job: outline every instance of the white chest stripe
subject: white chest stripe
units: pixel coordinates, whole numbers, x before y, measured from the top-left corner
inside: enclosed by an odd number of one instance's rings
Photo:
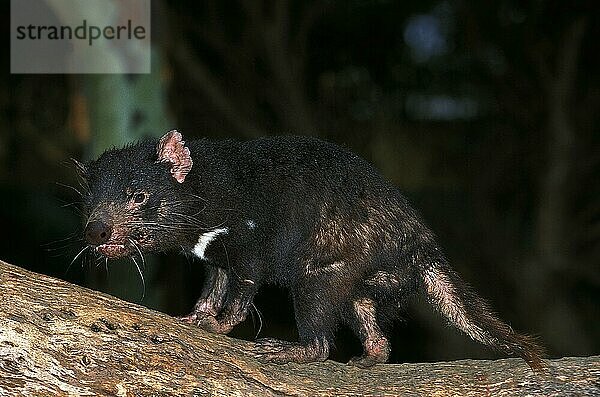
[[[208,246],[218,235],[223,234],[228,234],[228,228],[220,228],[205,233],[199,236],[198,242],[192,249],[193,254],[202,259],[206,259],[204,255],[206,250]]]

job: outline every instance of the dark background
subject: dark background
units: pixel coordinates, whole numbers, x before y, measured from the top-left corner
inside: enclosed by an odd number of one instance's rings
[[[89,159],[111,146],[160,134],[175,126],[188,137],[233,137],[244,139],[273,134],[303,134],[317,136],[347,147],[373,163],[410,198],[435,231],[455,268],[496,308],[502,318],[521,331],[538,334],[552,357],[599,354],[600,350],[599,292],[600,286],[600,135],[597,128],[600,108],[598,45],[598,6],[585,1],[252,1],[153,1],[153,73],[149,76],[65,75],[21,75],[9,73],[9,1],[2,2],[4,44],[0,88],[0,258],[14,264],[112,294],[174,315],[187,313],[197,298],[202,277],[201,265],[176,255],[148,256],[144,288],[134,265],[128,260],[97,264],[83,255],[68,265],[83,246],[76,194],[68,186],[78,184],[68,158]],[[417,303],[394,329],[392,362],[427,361],[498,356],[444,325],[444,320],[423,304]],[[254,302],[262,315],[261,336],[296,337],[292,311],[286,291],[266,287]],[[334,358],[344,361],[359,351],[359,343],[348,330],[341,329]],[[257,315],[234,330],[235,336],[252,340],[260,327]]]

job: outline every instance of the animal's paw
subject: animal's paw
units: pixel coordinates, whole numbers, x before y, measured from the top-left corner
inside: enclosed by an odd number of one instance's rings
[[[207,313],[203,312],[193,312],[186,316],[177,317],[178,320],[191,324],[193,324],[205,330],[212,333],[225,334],[231,331],[233,327],[230,321],[225,318],[219,318]]]
[[[223,334],[227,334],[233,329],[233,325],[229,323],[226,319],[221,319],[216,317],[210,316],[206,316],[198,319],[196,323],[199,327],[207,331],[212,333]]]
[[[263,338],[255,341],[252,352],[255,358],[262,362],[269,362],[281,364],[287,363],[293,361],[292,353],[297,344],[273,338]]]
[[[371,367],[376,364],[386,362],[379,357],[370,355],[363,356],[359,356],[351,358],[346,365],[358,367],[363,369]]]
[[[328,344],[316,342],[308,344],[303,344],[295,342],[291,342],[270,338],[264,338],[256,341],[253,348],[253,356],[262,362],[269,362],[281,364],[292,362],[301,363],[306,363],[326,360],[329,354]]]
[[[189,324],[196,324],[197,318],[198,318],[198,314],[193,312],[186,316],[182,316],[174,317],[178,320]]]

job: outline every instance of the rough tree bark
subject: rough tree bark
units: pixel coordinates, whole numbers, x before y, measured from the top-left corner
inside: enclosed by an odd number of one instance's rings
[[[547,374],[535,374],[520,360],[475,361],[467,360],[451,362],[391,365],[379,365],[366,371],[331,361],[306,365],[268,365],[257,362],[249,352],[251,343],[219,335],[211,335],[195,327],[181,323],[164,314],[59,280],[27,271],[0,261],[0,396],[94,395],[133,396],[181,395],[186,396],[240,396],[301,395],[318,396],[341,395],[434,395],[439,396],[600,395],[600,356],[551,360]]]

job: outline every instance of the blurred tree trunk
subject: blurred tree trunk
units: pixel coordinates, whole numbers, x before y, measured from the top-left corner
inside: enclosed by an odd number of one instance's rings
[[[494,137],[490,152],[499,164],[485,163],[490,169],[481,185],[489,184],[480,201],[489,203],[482,215],[490,214],[488,223],[505,227],[490,228],[491,233],[511,234],[512,240],[486,236],[494,245],[489,248],[488,256],[500,266],[507,280],[517,280],[515,293],[510,295],[513,305],[530,324],[530,329],[540,331],[549,349],[563,353],[590,351],[597,342],[597,330],[581,302],[594,294],[598,279],[593,269],[594,255],[584,260],[582,255],[598,239],[585,232],[598,216],[590,214],[599,207],[592,203],[587,214],[581,215],[587,201],[597,202],[589,186],[594,179],[589,170],[581,173],[581,164],[597,163],[597,155],[585,145],[596,140],[586,137],[592,127],[585,125],[580,113],[595,113],[594,105],[583,102],[594,89],[581,83],[590,80],[577,73],[588,67],[581,54],[582,48],[590,48],[586,40],[587,27],[592,23],[588,12],[576,9],[564,2],[509,5],[500,5],[491,13],[488,7],[471,2],[464,4],[463,12],[467,21],[464,35],[473,52],[477,53],[487,82],[493,87],[499,116],[504,120]],[[518,21],[500,17],[503,12],[522,12],[523,19]],[[489,52],[499,54],[496,66],[490,66]],[[587,298],[574,297],[575,290]],[[511,215],[515,220],[512,226],[507,221]]]
[[[540,58],[538,68],[545,91],[547,106],[548,145],[546,171],[541,183],[537,230],[539,262],[553,270],[563,269],[573,262],[573,254],[572,223],[569,216],[569,209],[572,187],[572,178],[575,167],[575,149],[577,145],[577,135],[572,120],[572,102],[575,90],[580,48],[586,25],[586,19],[582,17],[573,22],[566,30],[555,57],[556,64],[552,71]]]
[[[0,308],[0,394],[8,396],[87,395],[146,396],[153,395],[239,395],[250,396],[295,395],[327,396],[332,395],[456,395],[467,396],[490,395],[500,396],[525,395],[591,395],[599,393],[600,357],[553,360],[546,374],[535,374],[519,359],[488,361],[467,360],[447,363],[380,365],[366,371],[330,361],[305,365],[271,365],[258,363],[250,353],[250,343],[219,335],[212,335],[162,314],[106,295],[21,269],[0,261],[0,298],[4,303]]]
[[[241,13],[239,25],[232,29],[224,17],[220,2],[212,0],[206,2],[204,7],[206,16],[200,21],[189,21],[187,25],[196,27],[194,33],[185,32],[176,21],[190,17],[172,9],[164,8],[171,12],[172,30],[177,37],[167,43],[167,51],[184,75],[179,77],[193,86],[221,116],[238,135],[248,137],[265,135],[274,129],[278,132],[314,135],[318,133],[315,111],[307,97],[306,74],[306,52],[311,28],[328,7],[328,1],[320,0],[305,3],[297,10],[286,0],[275,2],[271,8],[262,1],[241,1],[238,10],[228,11]],[[197,41],[204,45],[200,51],[191,45]],[[271,125],[273,116],[279,125]],[[217,56],[219,67],[213,67]]]
[[[169,81],[165,78],[163,54],[159,47],[153,46],[151,50],[151,72],[147,74],[93,74],[71,75],[70,94],[71,99],[70,126],[84,148],[84,160],[95,159],[106,150],[115,147],[121,147],[133,142],[159,136],[173,127],[166,104],[166,94]],[[111,269],[110,286],[126,290],[131,283],[128,269],[121,266],[116,266]],[[58,15],[69,14],[82,14],[82,19],[91,6],[83,3],[76,6],[62,2],[50,2],[49,4]],[[128,12],[128,4],[112,0],[104,6],[116,9],[110,20],[106,21],[107,25],[117,26],[118,19]],[[105,62],[110,63],[114,71],[127,64],[129,55],[115,47]],[[100,289],[106,289],[107,279],[97,272],[87,272],[88,284]],[[159,287],[152,290],[146,300],[151,304],[164,304],[160,300],[164,293]],[[152,27],[155,35],[162,27],[162,18],[154,18]],[[154,279],[156,266],[148,266],[145,270],[147,279]],[[98,259],[84,256],[83,260],[93,261]]]

